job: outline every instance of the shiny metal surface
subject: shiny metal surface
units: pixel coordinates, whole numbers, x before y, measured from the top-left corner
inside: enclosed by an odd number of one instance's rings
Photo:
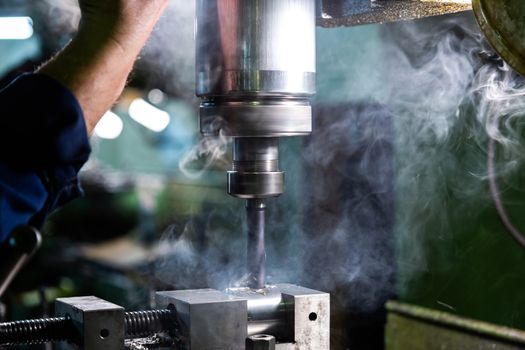
[[[205,96],[211,94],[215,96],[227,95],[232,96],[244,96],[248,93],[253,96],[259,96],[263,97],[274,96],[303,96],[307,97],[315,93],[315,73],[311,72],[275,71],[254,70],[252,71],[223,71],[219,77],[216,72],[206,71],[197,73],[197,93],[201,96]],[[215,92],[214,94],[210,88],[213,84]]]
[[[246,343],[246,350],[275,350],[276,342],[276,338],[270,335],[258,334],[259,335],[254,335],[247,338]]]
[[[315,45],[316,0],[198,0],[196,14],[196,93],[202,100],[200,111],[200,127],[202,135],[214,135],[221,134],[239,139],[258,138],[259,142],[236,141],[233,169],[228,174],[228,193],[239,198],[266,198],[281,195],[284,189],[284,174],[278,168],[278,148],[265,148],[263,138],[308,135],[312,130],[312,111],[309,98],[315,93],[316,50]],[[249,154],[249,150],[243,151],[242,147],[251,147],[255,145],[261,149],[258,156],[272,159],[243,160],[235,159],[235,155]]]
[[[266,284],[266,261],[265,238],[265,213],[266,205],[263,199],[251,199],[247,201],[246,205],[248,233],[247,238],[247,260],[248,282],[248,287],[255,289],[263,289]]]
[[[228,193],[233,196],[240,198],[248,199],[265,198],[278,196],[282,194],[284,190],[284,173],[279,170],[279,142],[278,138],[260,138],[244,137],[234,139],[233,154],[233,169],[228,172]],[[248,232],[254,232],[255,228],[251,227],[252,224],[257,225],[260,220],[248,220]],[[248,210],[248,214],[252,213]]]
[[[248,288],[242,288],[228,289],[228,293],[247,300],[248,306],[248,327],[247,332],[249,336],[260,334],[269,334],[275,336],[280,343],[293,342],[293,328],[289,321],[292,317],[293,311],[293,305],[288,305],[284,303],[281,293],[277,286],[272,285],[262,289],[257,290]]]
[[[351,26],[365,24],[392,22],[417,19],[471,10],[471,0],[363,0],[319,0],[319,6],[320,10],[318,14],[317,25],[328,28],[332,27]]]
[[[329,328],[330,298],[329,294],[290,284],[267,285],[264,289],[238,288],[221,291],[211,289],[164,291],[155,293],[158,310],[127,312],[120,306],[92,296],[84,297],[60,298],[56,300],[55,307],[56,318],[20,321],[0,325],[2,343],[15,345],[56,343],[56,349],[65,349],[89,350],[135,348],[150,344],[166,349],[206,350],[211,349],[245,350],[247,345],[265,344],[277,350],[312,350],[329,349]],[[247,338],[258,341],[246,343]],[[252,337],[261,334],[269,335],[264,337]],[[270,342],[258,342],[264,339]]]
[[[209,101],[202,104],[200,111],[200,127],[202,135],[216,135],[220,133],[226,136],[237,137],[267,137],[300,136],[309,135],[312,130],[312,110],[309,102],[294,100],[259,100],[253,101],[249,100],[239,101]]]
[[[239,349],[240,337],[244,335],[242,339],[242,349],[245,349],[245,338],[259,334],[266,334],[276,337],[275,350],[330,350],[330,294],[290,284],[277,284],[258,290],[247,288],[234,288],[221,292],[213,289],[158,292],[156,298],[158,307],[167,308],[170,304],[175,306],[180,318],[183,334],[182,349]]]
[[[59,342],[56,349],[63,350],[79,349],[84,350],[117,349],[122,349],[124,344],[125,332],[124,322],[125,318],[125,313],[124,308],[93,296],[85,297],[60,298],[55,301],[55,313],[57,317],[66,317],[71,319],[74,330],[68,342]]]
[[[235,197],[252,200],[280,196],[284,190],[284,173],[279,170],[278,145],[277,137],[307,135],[312,132],[312,111],[309,98],[315,93],[316,49],[316,0],[197,0],[196,21],[196,93],[202,100],[200,110],[200,128],[203,135],[221,135],[235,137],[232,170],[228,172],[228,193]],[[265,223],[264,210],[247,209],[248,219],[248,267],[252,287],[261,288],[265,286],[265,269],[264,234]]]
[[[255,92],[261,95],[276,93],[289,94],[305,94],[310,95],[314,93],[315,69],[315,0],[197,0],[196,53],[197,95],[203,97],[227,95],[242,95],[247,92]]]
[[[213,349],[244,350],[247,336],[247,301],[214,289],[202,289],[198,290],[165,291],[156,293],[156,302],[158,308],[170,308],[175,307],[178,317],[180,340],[177,349],[198,350]]]
[[[284,190],[284,172],[248,173],[244,172],[228,171],[228,193],[233,196],[243,199],[264,198],[276,197],[282,194]]]
[[[279,140],[276,138],[236,138],[234,142],[233,149],[234,170],[238,171],[259,172],[270,172],[279,170]]]
[[[330,349],[330,295],[325,293],[291,284],[276,284],[261,290],[253,290],[246,288],[231,289],[227,292],[239,298],[247,299],[249,316],[248,329],[248,335],[265,334],[276,336],[278,342],[276,346],[276,350],[309,350]]]
[[[325,293],[291,284],[279,284],[275,286],[281,291],[283,302],[287,305],[293,305],[293,316],[292,321],[293,327],[293,343],[276,344],[276,350],[309,350],[330,349],[330,295]]]
[[[523,1],[519,0],[508,0],[503,3],[499,0],[473,0],[473,7],[476,18],[483,32],[492,46],[504,60],[523,76],[525,76],[525,44],[524,40],[525,32],[525,7]]]

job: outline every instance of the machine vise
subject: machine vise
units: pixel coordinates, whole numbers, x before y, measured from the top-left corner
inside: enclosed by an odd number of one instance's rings
[[[54,342],[56,350],[119,350],[123,349],[234,350],[325,350],[330,348],[330,298],[329,294],[289,284],[278,284],[259,290],[239,288],[220,291],[212,289],[165,291],[155,293],[158,310],[127,312],[120,306],[92,296],[57,299],[55,307],[56,318],[0,323],[0,346],[11,346]]]

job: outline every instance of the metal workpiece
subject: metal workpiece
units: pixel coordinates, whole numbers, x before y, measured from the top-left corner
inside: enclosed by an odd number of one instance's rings
[[[115,349],[122,349],[124,345],[125,333],[125,313],[124,308],[93,296],[85,297],[60,298],[55,301],[55,313],[57,317],[63,317],[71,320],[71,336],[68,338],[69,342],[60,342],[57,346],[57,350],[69,350],[73,349],[86,350]]]
[[[315,0],[197,0],[196,40],[196,63],[197,95],[201,97],[232,96],[244,96],[248,93],[260,96],[289,95],[311,95],[315,93]]]
[[[246,338],[260,334],[268,334],[276,339],[275,350],[326,350],[330,348],[329,340],[330,328],[330,298],[329,294],[289,284],[277,284],[258,290],[247,288],[233,288],[223,292],[211,289],[159,292],[156,295],[157,306],[163,308],[173,307],[177,310],[180,333],[179,348],[189,350],[226,349],[245,349],[247,345]]]
[[[352,26],[364,24],[383,23],[417,19],[472,10],[471,0],[319,0],[317,25],[327,28],[345,26]]]
[[[251,336],[246,339],[246,350],[275,350],[276,343],[275,338],[274,336],[261,334],[259,335],[255,335]]]
[[[156,293],[156,303],[159,308],[176,308],[179,330],[178,349],[191,350],[225,349],[232,350],[244,350],[247,333],[247,301],[213,289],[202,289],[200,290],[168,291]]]
[[[264,334],[269,334],[274,336],[280,343],[293,342],[293,325],[288,322],[291,318],[291,313],[293,313],[293,305],[284,303],[281,292],[277,286],[273,285],[268,285],[263,289],[241,288],[230,288],[226,292],[239,298],[247,300],[248,310],[248,327],[247,332],[249,336]]]

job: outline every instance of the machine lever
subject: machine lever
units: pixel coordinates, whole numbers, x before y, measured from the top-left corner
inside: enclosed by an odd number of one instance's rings
[[[23,267],[30,259],[39,248],[42,240],[40,232],[36,228],[29,226],[19,226],[13,230],[11,235],[0,247],[0,296],[1,298],[13,280]]]

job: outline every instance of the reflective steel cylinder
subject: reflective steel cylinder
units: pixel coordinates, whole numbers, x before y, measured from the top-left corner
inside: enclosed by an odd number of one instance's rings
[[[230,294],[247,300],[248,316],[248,325],[247,332],[248,336],[252,336],[262,334],[269,334],[273,336],[280,342],[289,342],[293,341],[293,323],[289,321],[293,320],[293,305],[286,304],[279,289],[273,286],[269,286],[263,290],[256,290],[248,288],[237,288],[228,290]]]
[[[214,134],[222,130],[227,136],[242,137],[267,137],[303,135],[311,133],[311,111],[309,99],[315,92],[315,0],[197,0],[196,44],[196,95],[202,98],[201,111],[201,131],[205,134]]]
[[[197,0],[196,41],[196,94],[201,98],[200,115],[200,127],[202,135],[221,135],[235,137],[233,170],[228,173],[228,191],[233,196],[246,199],[276,197],[284,192],[284,173],[278,169],[278,137],[308,135],[312,130],[312,112],[309,100],[315,92],[315,27],[316,23],[315,0]],[[266,143],[265,138],[273,139]]]
[[[245,199],[276,197],[284,192],[284,174],[279,168],[279,142],[278,138],[249,138],[245,137],[235,139],[233,147],[233,166],[232,170],[228,172],[228,193],[233,196]]]
[[[315,3],[311,0],[198,0],[197,13],[197,95],[202,97],[222,95],[242,95],[252,93],[261,96],[301,95],[308,96],[315,92]]]

